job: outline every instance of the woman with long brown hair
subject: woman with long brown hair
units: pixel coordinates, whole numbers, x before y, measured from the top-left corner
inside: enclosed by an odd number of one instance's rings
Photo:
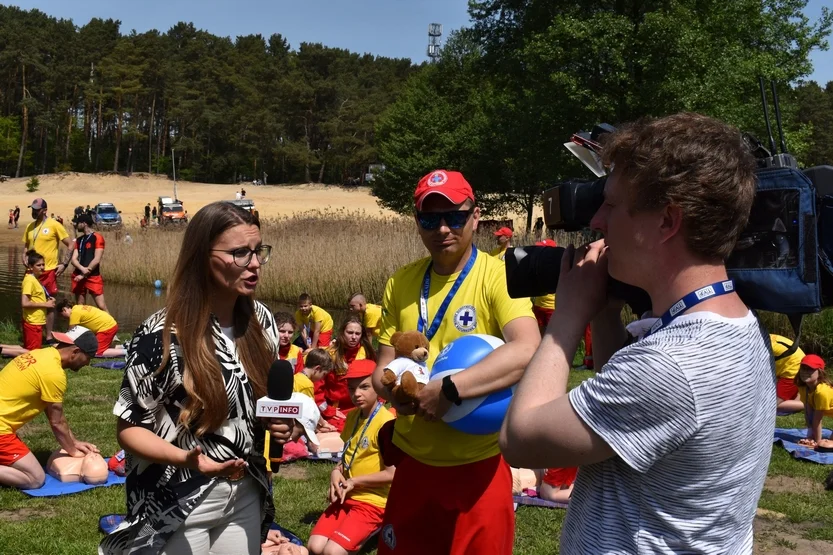
[[[272,247],[263,244],[258,222],[247,212],[230,203],[216,202],[199,209],[187,227],[164,309],[151,316],[138,328],[129,346],[124,380],[114,412],[118,417],[117,438],[129,457],[126,487],[128,516],[123,525],[102,541],[101,553],[177,553],[208,554],[257,553],[275,513],[263,455],[264,428],[255,416],[255,401],[266,394],[267,372],[277,353],[277,330],[270,310],[253,298],[262,265],[268,261]],[[275,441],[283,443],[290,438],[292,428],[286,422],[273,422],[268,426]]]
[[[364,330],[362,314],[354,313],[349,313],[340,326],[335,342],[327,350],[334,362],[334,369],[326,377],[323,384],[324,396],[327,405],[322,414],[326,421],[341,431],[346,417],[345,413],[354,407],[351,397],[348,390],[345,376],[349,366],[353,361],[365,359],[376,361],[376,354],[371,342]]]

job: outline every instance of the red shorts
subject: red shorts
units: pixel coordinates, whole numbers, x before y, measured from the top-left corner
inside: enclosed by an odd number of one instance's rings
[[[318,338],[318,348],[326,349],[330,344],[332,337],[333,332],[332,330],[325,332],[320,332]]]
[[[539,307],[533,305],[532,309],[537,321],[538,325],[541,330],[545,330],[546,329],[553,314],[555,310]]]
[[[43,339],[43,331],[44,325],[38,325],[30,324],[24,321],[22,322],[23,338],[23,347],[28,350],[40,349],[42,347]]]
[[[567,467],[565,468],[551,468],[547,470],[542,480],[545,483],[556,488],[571,486],[575,481],[579,467]]]
[[[511,555],[513,549],[515,518],[512,496],[512,480],[510,468],[500,455],[473,463],[450,467],[435,467],[423,464],[406,455],[397,468],[388,500],[378,548],[378,555],[409,555],[441,553],[451,555],[462,555],[474,553],[496,555]]]
[[[99,348],[96,354],[97,356],[101,356],[105,350],[109,348],[113,341],[118,331],[118,325],[98,333],[96,333],[96,337],[98,341]]]
[[[45,289],[50,296],[54,296],[58,291],[58,286],[57,282],[56,269],[45,271],[38,277],[39,282],[43,285]]]
[[[5,466],[10,466],[21,459],[31,451],[28,448],[16,434],[2,434],[0,437],[0,465]]]
[[[778,399],[786,401],[787,400],[794,400],[798,395],[799,391],[794,379],[792,378],[777,378],[776,391]]]
[[[95,296],[103,295],[103,281],[101,275],[96,275],[94,276],[88,276],[88,277],[76,282],[73,277],[71,288],[72,293],[76,295],[83,295],[88,291]]]
[[[378,531],[381,525],[385,509],[364,502],[347,499],[343,504],[334,503],[329,506],[319,519],[312,531],[311,535],[323,536],[350,552],[358,551],[371,535]]]

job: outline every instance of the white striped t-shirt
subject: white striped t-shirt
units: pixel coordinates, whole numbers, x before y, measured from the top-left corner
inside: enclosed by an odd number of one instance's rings
[[[732,320],[709,312],[697,312],[679,317],[654,334],[617,352],[596,376],[569,392],[572,406],[582,420],[610,445],[617,455],[605,461],[580,468],[563,529],[561,543],[561,554],[687,553],[752,554],[753,520],[770,460],[776,408],[774,365],[767,337],[753,313]]]

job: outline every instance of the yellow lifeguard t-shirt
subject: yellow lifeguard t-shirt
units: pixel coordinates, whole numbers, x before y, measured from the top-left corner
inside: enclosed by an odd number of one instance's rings
[[[22,284],[22,293],[30,297],[32,302],[40,303],[44,303],[48,300],[46,291],[43,286],[33,274],[27,273],[24,277]],[[47,321],[47,308],[23,308],[22,310],[24,322],[33,325],[45,325]]]
[[[554,310],[556,305],[556,299],[555,294],[550,294],[544,296],[536,297],[532,298],[533,306],[538,306],[536,307],[552,310]]]
[[[296,321],[299,326],[306,326],[310,328],[310,333],[312,333],[312,329],[311,322],[321,322],[320,333],[331,331],[333,328],[333,320],[330,314],[323,309],[313,304],[309,316],[303,315],[300,310],[296,310],[295,317]]]
[[[367,421],[359,409],[353,410],[348,413],[343,430],[340,437],[344,441],[343,462],[350,467],[343,472],[346,479],[382,471],[385,467],[379,449],[378,434],[381,427],[387,422],[396,418],[382,405],[362,435],[362,431]],[[368,503],[380,508],[385,508],[390,488],[390,484],[372,488],[363,488],[354,490],[347,496],[353,500]]]
[[[825,416],[833,416],[833,387],[825,383],[819,383],[812,392],[808,392],[808,387],[799,387],[800,400],[809,406],[814,410],[823,412]]]
[[[26,227],[24,231],[23,243],[27,249],[36,251],[44,257],[45,272],[56,268],[58,264],[59,246],[64,239],[70,236],[62,224],[51,218],[46,218],[41,224],[37,225],[33,222],[29,223]]]
[[[781,378],[794,379],[798,373],[800,368],[800,363],[806,354],[799,348],[790,356],[779,360],[775,360],[776,377]],[[794,342],[786,337],[774,334],[770,334],[771,344],[774,356],[777,357],[786,351]]]
[[[533,317],[530,299],[511,299],[507,293],[504,263],[480,251],[471,271],[451,301],[441,324],[430,342],[428,368],[432,367],[436,357],[447,344],[466,334],[486,334],[502,338],[502,327],[518,317]],[[430,423],[419,417],[401,415],[397,418],[393,442],[416,460],[434,466],[455,466],[483,460],[499,453],[497,435],[470,435],[456,430],[441,421]],[[398,330],[418,330],[419,302],[423,278],[431,258],[425,258],[400,268],[387,282],[383,304],[382,329],[379,340],[380,344],[390,346],[390,338]],[[429,328],[439,308],[459,275],[439,276],[432,271],[428,300],[428,323]]]
[[[66,375],[62,366],[59,352],[53,346],[42,349],[34,350],[16,357],[0,371],[0,434],[12,434],[44,410],[48,403],[62,403],[67,386]]]
[[[373,330],[373,334],[375,337],[379,337],[382,314],[382,307],[374,304],[367,304],[364,316],[363,324],[365,328]]]
[[[508,247],[504,248],[500,246],[496,247],[496,248],[489,252],[489,255],[493,257],[502,261],[505,259],[505,255]]]
[[[71,310],[69,321],[69,326],[81,325],[94,333],[98,333],[109,330],[117,326],[116,320],[108,313],[96,307],[85,305],[74,305]]]
[[[294,379],[293,392],[300,393],[306,395],[314,400],[314,383],[302,372],[294,374]]]

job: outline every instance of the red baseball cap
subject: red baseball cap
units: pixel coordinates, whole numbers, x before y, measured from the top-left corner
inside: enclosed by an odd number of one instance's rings
[[[376,362],[368,359],[363,359],[359,360],[356,360],[348,366],[348,369],[344,377],[346,379],[356,379],[365,378],[372,375],[376,367]]]
[[[434,193],[442,195],[454,204],[460,204],[469,199],[473,201],[475,200],[474,194],[470,185],[460,172],[443,170],[436,170],[422,177],[419,182],[414,194],[415,203],[417,210],[420,210],[424,199],[430,194]]]
[[[551,239],[547,239],[545,240],[536,242],[535,244],[536,246],[557,247],[557,244],[555,240]]]
[[[816,370],[825,369],[825,363],[823,359],[817,355],[811,354],[807,355],[802,359],[800,364]]]
[[[513,232],[510,228],[506,227],[502,227],[493,233],[494,236],[498,237],[502,236],[511,238],[513,236]]]

